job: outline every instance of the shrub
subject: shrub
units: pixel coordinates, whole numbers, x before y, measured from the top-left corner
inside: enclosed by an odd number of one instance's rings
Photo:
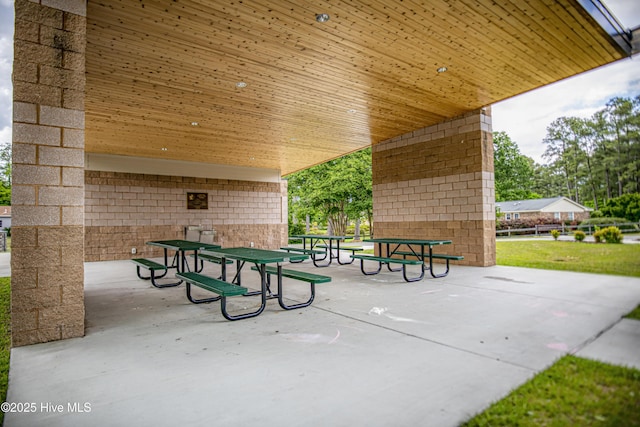
[[[361,223],[360,226],[360,230],[361,236],[364,235],[368,235],[370,230],[370,226],[366,223]],[[354,235],[355,233],[355,226],[356,225],[352,224],[347,226],[346,231],[346,235]]]
[[[557,240],[561,234],[559,230],[555,229],[554,229],[550,232],[554,239],[555,240]]]
[[[599,243],[603,241],[607,243],[622,243],[623,235],[619,228],[614,226],[610,226],[599,230],[594,233],[594,237],[597,243]]]
[[[614,226],[610,226],[602,230],[604,238],[607,243],[622,243],[622,241],[624,237],[622,232],[619,228]]]
[[[322,234],[326,234],[327,230],[326,228],[320,228],[320,227],[316,225],[317,226],[311,226],[308,234],[312,234],[317,235]]]
[[[298,222],[297,224],[289,223],[289,235],[298,235],[305,234],[305,224],[303,223]]]
[[[593,217],[588,219],[581,222],[578,228],[581,230],[589,230],[590,227],[606,225],[614,224],[618,224],[629,223],[630,221],[624,218],[612,217],[601,217],[593,218]],[[638,230],[638,224],[629,224],[627,225],[620,225],[619,227],[621,230],[634,231]]]
[[[517,231],[520,229],[534,228],[537,226],[542,226],[547,225],[560,227],[559,220],[551,218],[539,217],[533,218],[522,218],[510,220],[505,220],[503,219],[496,221],[496,230],[511,230],[511,235],[533,234],[533,231]]]
[[[604,216],[611,216],[624,217],[633,222],[640,221],[640,193],[630,193],[632,194],[627,194],[608,200],[605,206],[600,209]]]
[[[579,231],[579,230],[574,233],[574,237],[576,241],[581,242],[586,238],[586,234],[582,231]]]
[[[602,237],[602,233],[598,229],[593,235],[596,244],[597,243],[601,243],[603,239]]]
[[[590,219],[597,218],[599,218],[604,217],[603,213],[599,210],[594,210],[590,212]]]

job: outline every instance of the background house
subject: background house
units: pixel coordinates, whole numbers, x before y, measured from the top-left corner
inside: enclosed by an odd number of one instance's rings
[[[0,231],[4,230],[4,228],[10,228],[11,226],[11,206],[0,206]]]
[[[496,211],[503,214],[502,221],[506,221],[528,219],[540,219],[563,221],[581,221],[590,217],[591,208],[586,207],[563,196],[559,196],[554,198],[549,198],[513,201],[496,202]]]

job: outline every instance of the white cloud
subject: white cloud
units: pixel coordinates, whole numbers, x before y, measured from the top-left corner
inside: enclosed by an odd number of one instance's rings
[[[539,162],[546,146],[541,142],[546,135],[546,129],[555,119],[565,116],[573,116],[587,118],[605,107],[607,101],[614,97],[634,97],[640,95],[640,54],[632,58],[619,61],[510,99],[493,105],[492,110],[494,131],[505,131],[518,145],[521,152]],[[610,10],[626,28],[633,28],[640,25],[640,0],[606,0],[605,3]]]
[[[626,59],[550,85],[496,104],[492,106],[493,124],[494,131],[505,131],[518,145],[521,152],[537,161],[542,163],[541,156],[545,148],[542,141],[546,134],[546,129],[555,119],[565,116],[573,116],[587,118],[603,108],[610,99],[617,96],[628,97],[640,95],[640,56],[630,59]]]
[[[12,142],[12,130],[10,126],[6,126],[1,129],[0,130],[0,145],[8,142]]]
[[[12,100],[12,88],[11,77],[13,61],[13,0],[0,0],[0,130],[0,138],[0,143],[11,141]]]
[[[627,28],[633,28],[640,25],[640,20],[638,19],[640,16],[640,3],[636,0],[604,0],[604,2],[607,7],[618,20]]]

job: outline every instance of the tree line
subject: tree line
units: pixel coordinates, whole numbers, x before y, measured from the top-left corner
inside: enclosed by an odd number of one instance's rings
[[[11,206],[11,187],[12,165],[12,147],[11,143],[8,142],[0,144],[0,206]]]
[[[516,143],[504,132],[495,132],[494,137],[494,149],[496,192],[496,201],[516,200],[546,197],[564,196],[600,211],[612,199],[628,194],[640,193],[640,94],[634,98],[615,97],[608,101],[605,107],[589,118],[561,117],[553,121],[547,128],[547,133],[542,142],[546,147],[543,156],[547,164],[539,164],[520,153]]]

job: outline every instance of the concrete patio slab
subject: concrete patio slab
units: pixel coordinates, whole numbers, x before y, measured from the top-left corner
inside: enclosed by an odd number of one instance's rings
[[[503,396],[566,353],[587,352],[640,301],[640,279],[505,267],[482,268],[453,266],[449,277],[405,283],[400,272],[363,277],[357,265],[316,268],[308,262],[287,267],[333,276],[332,283],[318,285],[313,306],[284,312],[273,299],[263,314],[255,318],[230,322],[221,317],[219,303],[193,305],[186,300],[184,287],[157,289],[135,277],[135,265],[126,261],[87,263],[85,270],[86,337],[12,349],[8,402],[34,402],[36,411],[29,413],[6,413],[5,426],[212,425],[259,423],[264,426],[330,425],[406,426],[425,425],[455,426]],[[286,295],[303,301],[307,287],[286,281]],[[251,298],[231,298],[230,310],[250,308],[255,300]],[[257,273],[243,275],[243,286],[257,287]],[[207,274],[216,275],[220,267],[209,264]]]
[[[575,354],[579,356],[618,365],[632,367],[636,369],[640,369],[640,321],[633,319],[623,319],[610,329],[606,331],[593,342]]]

